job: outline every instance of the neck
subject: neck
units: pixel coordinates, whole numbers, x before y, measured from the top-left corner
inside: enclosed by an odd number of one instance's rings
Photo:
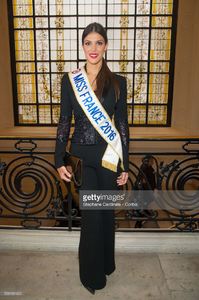
[[[98,62],[100,63],[93,65],[95,64],[90,64],[88,61],[86,65],[87,74],[90,75],[97,75],[99,72],[102,66],[102,61]]]

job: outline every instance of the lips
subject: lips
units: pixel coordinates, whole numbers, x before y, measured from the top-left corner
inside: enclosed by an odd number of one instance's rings
[[[88,55],[93,59],[96,59],[98,56],[98,54],[94,53],[92,53]]]

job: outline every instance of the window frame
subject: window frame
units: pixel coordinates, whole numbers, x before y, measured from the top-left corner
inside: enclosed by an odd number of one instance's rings
[[[132,119],[129,125],[131,127],[171,127],[172,117],[173,95],[174,82],[175,62],[176,39],[177,35],[177,24],[178,4],[178,0],[173,0],[172,26],[171,29],[171,45],[169,65],[170,65],[168,74],[169,74],[168,102],[167,105],[167,120],[166,124],[137,124],[133,123],[133,110],[135,105],[133,102],[134,98],[132,94],[132,102],[130,105],[128,102],[128,107],[131,107],[131,115]],[[38,112],[39,106],[38,98],[35,104],[37,108],[37,123],[20,123],[19,120],[18,108],[17,85],[17,74],[16,67],[14,33],[14,18],[13,13],[12,0],[7,0],[8,10],[8,20],[9,24],[10,44],[10,48],[12,81],[13,97],[13,102],[14,118],[15,126],[36,127],[56,127],[58,123],[52,123],[52,105],[55,103],[50,102],[51,112],[51,123],[38,123],[39,116]],[[149,77],[151,73],[149,69],[150,63],[150,36],[152,28],[150,24],[148,28],[149,28],[149,41],[148,58],[147,62],[148,66],[147,75],[147,92],[146,115],[146,119],[147,121],[149,104],[148,102],[149,92]],[[78,18],[84,16],[78,13],[78,0],[76,0],[76,4],[77,14],[73,16],[77,18],[77,26],[76,30],[77,34],[77,66],[82,65],[83,59],[80,59],[78,49],[80,48],[79,39],[79,31],[83,29],[82,27],[78,27]],[[108,0],[106,0],[106,9],[105,21],[105,27],[109,29],[116,29],[113,27],[108,27],[108,17],[111,17],[107,13],[107,6]],[[134,63],[132,75],[133,77],[133,85],[135,78],[135,54],[133,60],[126,60]],[[149,17],[150,23],[151,23],[152,16],[156,16],[150,12]],[[38,62],[37,61],[36,55],[34,62]],[[34,26],[34,37],[36,30]],[[134,47],[136,40],[134,37]],[[107,62],[113,61],[108,59]],[[129,16],[134,16],[134,14],[132,15],[129,14]],[[115,63],[119,60],[114,60]],[[121,71],[120,73],[122,76],[123,74]],[[49,60],[49,64],[52,62]],[[51,74],[49,71],[49,77]],[[117,15],[120,17],[122,15]],[[50,28],[47,29],[50,31]],[[38,97],[38,94],[35,95]],[[135,15],[136,17],[139,15]],[[126,72],[124,75],[128,73]],[[33,16],[34,18],[34,11]],[[34,0],[33,1],[34,6]]]

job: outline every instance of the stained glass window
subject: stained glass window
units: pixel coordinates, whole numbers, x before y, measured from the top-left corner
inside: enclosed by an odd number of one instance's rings
[[[109,41],[109,46],[106,59],[111,70],[125,76],[128,84],[128,116],[129,124],[135,126],[169,126],[171,121],[172,94],[174,66],[175,42],[177,6],[177,0],[8,0],[10,27],[10,37],[11,43],[15,120],[16,125],[56,125],[59,119],[60,101],[60,81],[64,72],[74,69],[84,64],[85,60],[81,46],[81,35],[85,26],[94,21],[101,23],[107,30]]]

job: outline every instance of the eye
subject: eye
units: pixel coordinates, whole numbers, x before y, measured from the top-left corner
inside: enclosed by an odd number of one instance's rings
[[[97,41],[97,45],[102,46],[104,44],[103,41]]]
[[[91,42],[87,41],[84,43],[84,45],[89,46],[91,45]]]

